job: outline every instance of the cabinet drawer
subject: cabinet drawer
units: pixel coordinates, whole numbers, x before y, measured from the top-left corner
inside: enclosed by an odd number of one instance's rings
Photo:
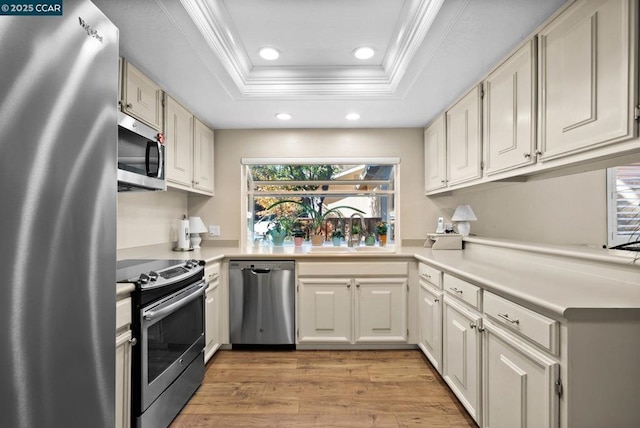
[[[408,273],[408,262],[379,262],[375,263],[369,262],[358,263],[350,262],[338,262],[334,263],[316,262],[300,262],[297,266],[298,276],[310,276],[319,277],[328,276],[332,277],[343,276],[357,276],[362,277],[399,275],[406,276]]]
[[[427,281],[438,288],[442,288],[442,275],[441,271],[423,263],[419,263],[419,271],[420,277]]]
[[[207,283],[209,283],[218,279],[220,275],[220,263],[211,263],[213,264],[209,264],[205,265],[204,278]]]
[[[484,296],[484,313],[499,324],[508,328],[518,333],[529,340],[539,345],[553,354],[558,356],[559,326],[558,321],[548,318],[533,311],[489,292],[486,292]]]
[[[446,274],[444,276],[444,288],[447,293],[465,302],[475,308],[481,310],[481,289],[478,287],[465,281],[459,279]]]
[[[131,298],[126,298],[116,302],[116,331],[124,327],[128,327],[131,323]]]

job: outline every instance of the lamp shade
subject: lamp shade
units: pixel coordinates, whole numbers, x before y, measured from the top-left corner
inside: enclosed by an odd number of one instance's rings
[[[462,205],[457,207],[451,219],[453,221],[476,221],[477,217],[469,205]]]
[[[194,216],[190,216],[189,219],[189,230],[191,234],[205,233],[207,230],[205,225],[200,217]]]

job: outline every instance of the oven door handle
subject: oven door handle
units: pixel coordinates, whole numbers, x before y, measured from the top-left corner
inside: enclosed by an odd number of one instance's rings
[[[195,290],[183,297],[179,300],[175,302],[169,303],[165,305],[161,305],[158,309],[146,311],[143,315],[144,320],[151,321],[157,318],[160,318],[186,305],[192,301],[204,295],[204,287],[202,282],[199,287]]]

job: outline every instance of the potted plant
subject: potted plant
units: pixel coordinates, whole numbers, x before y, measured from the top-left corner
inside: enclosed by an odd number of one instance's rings
[[[287,235],[287,231],[286,229],[279,220],[271,222],[269,229],[266,233],[271,237],[274,246],[282,246],[285,238]]]
[[[296,221],[293,225],[292,232],[291,232],[294,238],[294,245],[297,247],[301,247],[304,239],[305,237],[305,233],[300,222]]]
[[[381,221],[376,223],[376,230],[379,236],[380,244],[381,247],[385,246],[387,241],[387,234],[388,226],[386,222]]]
[[[367,246],[371,246],[375,245],[375,236],[373,233],[369,233],[365,238],[365,245]]]
[[[331,236],[333,245],[336,246],[340,246],[341,244],[342,239],[344,238],[344,234],[342,230],[341,229],[337,229],[333,231]]]
[[[364,212],[354,207],[346,206],[338,206],[324,211],[322,206],[316,208],[311,204],[293,200],[282,200],[274,203],[265,209],[270,210],[275,207],[282,204],[289,203],[295,204],[299,206],[302,212],[308,215],[309,225],[311,232],[312,245],[319,246],[323,245],[324,240],[321,231],[324,220],[331,214],[335,215],[342,218],[342,214],[339,209],[349,209],[360,213]]]

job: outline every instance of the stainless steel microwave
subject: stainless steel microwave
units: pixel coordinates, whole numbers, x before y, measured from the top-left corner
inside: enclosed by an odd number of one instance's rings
[[[155,130],[132,117],[118,111],[118,168],[117,172],[118,182],[118,191],[166,190],[165,168],[164,157],[165,152],[163,135]]]

